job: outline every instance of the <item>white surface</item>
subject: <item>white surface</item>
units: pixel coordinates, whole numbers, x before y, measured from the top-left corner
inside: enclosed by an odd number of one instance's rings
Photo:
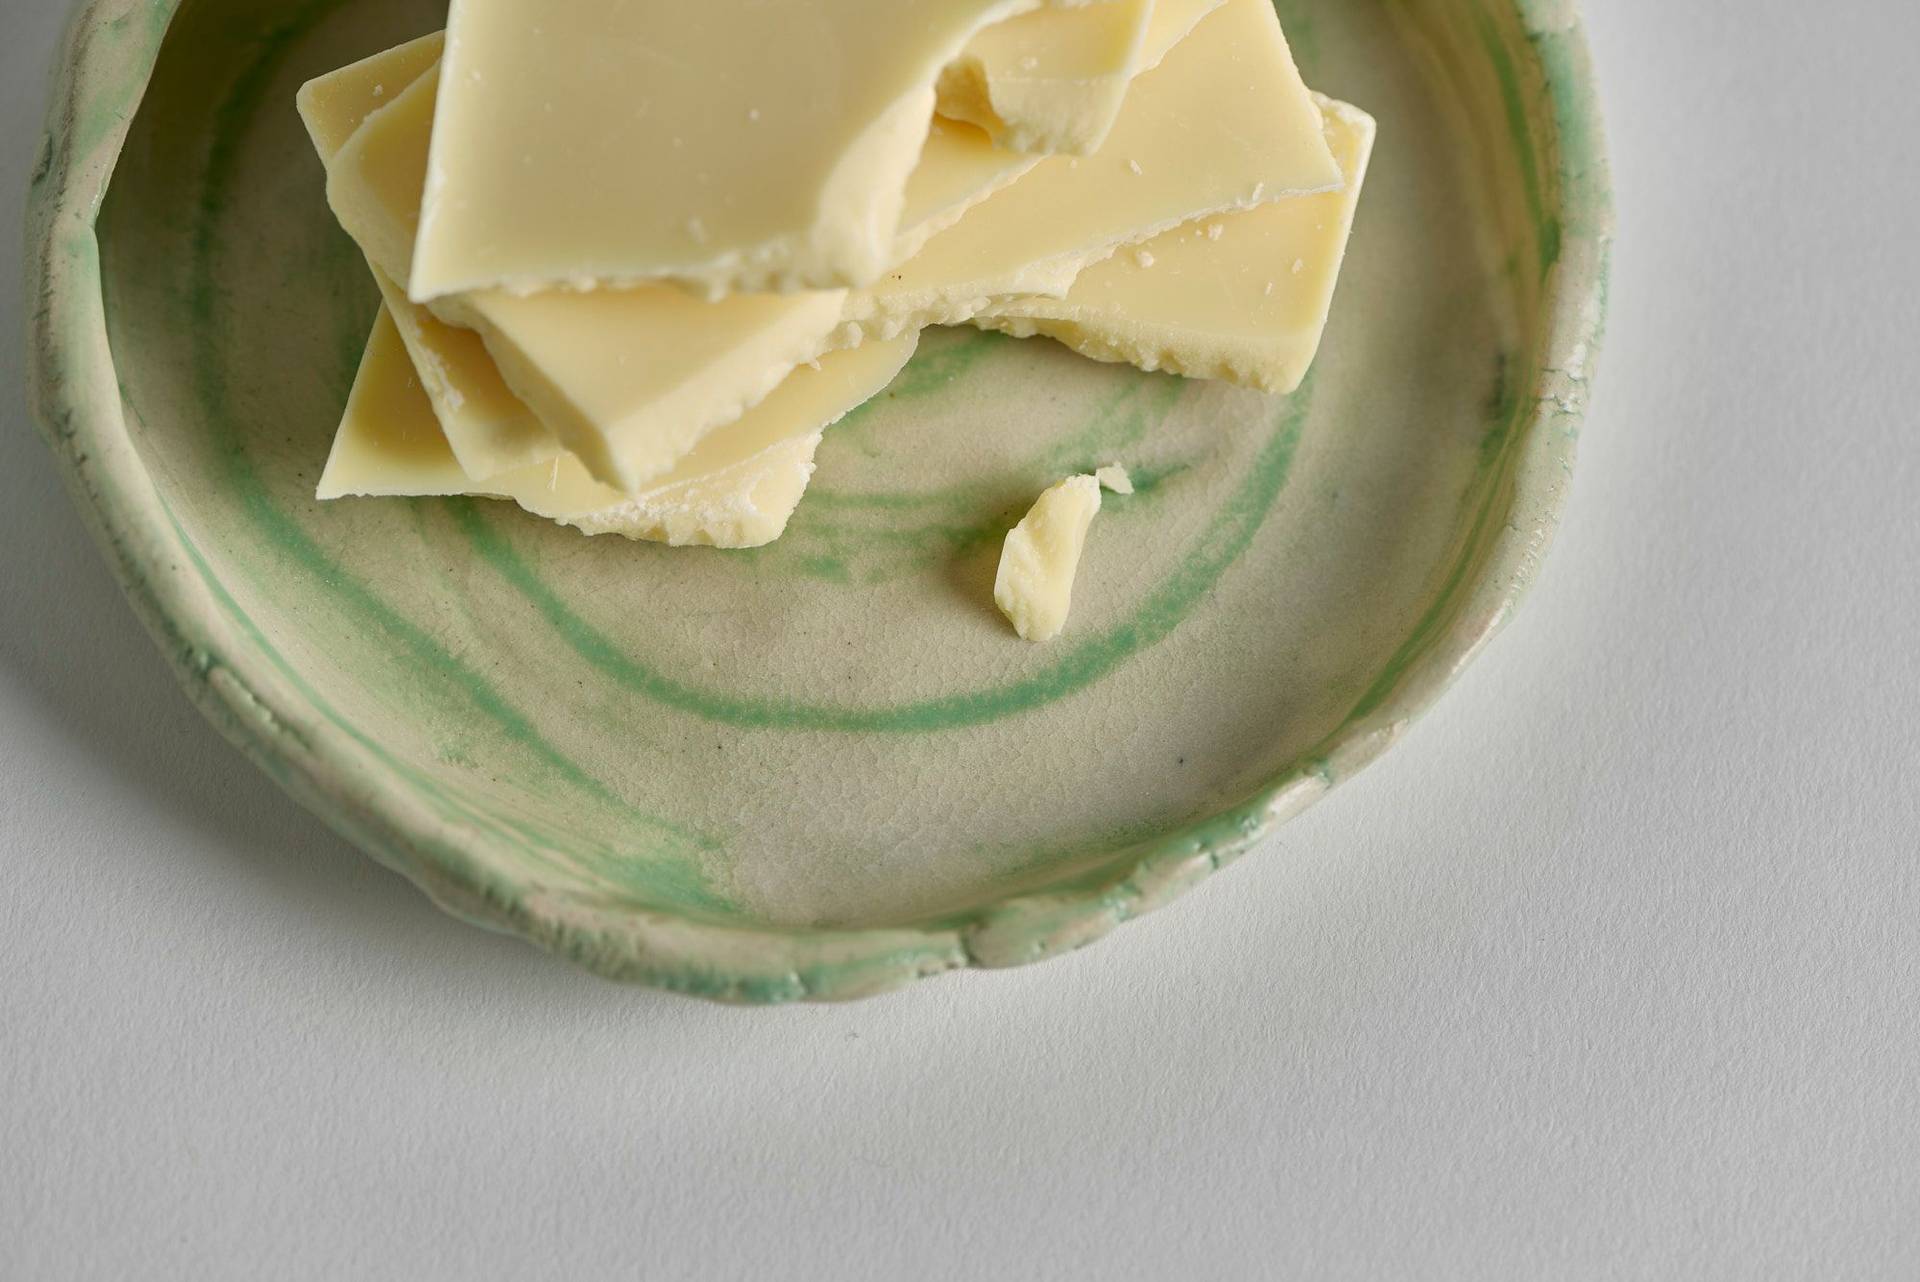
[[[1621,198],[1614,323],[1569,522],[1529,607],[1409,741],[1227,875],[1093,950],[1034,970],[952,978],[858,1007],[744,1013],[616,987],[446,918],[288,803],[190,710],[85,540],[19,404],[17,288],[0,298],[0,850],[0,1277],[714,1277],[1912,1278],[1920,1274],[1920,406],[1914,7],[1901,0],[1608,0],[1592,6]],[[59,0],[6,0],[0,22],[1,207],[21,203]]]

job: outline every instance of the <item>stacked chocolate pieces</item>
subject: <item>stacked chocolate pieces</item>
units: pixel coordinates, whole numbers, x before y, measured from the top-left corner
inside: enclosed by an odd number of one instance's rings
[[[776,539],[805,492],[822,432],[894,379],[926,326],[963,324],[1058,339],[1088,356],[1285,394],[1298,386],[1320,343],[1374,137],[1371,118],[1305,87],[1268,0],[807,0],[779,7],[739,0],[684,5],[657,0],[454,0],[448,29],[309,82],[298,104],[328,173],[328,202],[368,259],[383,301],[319,495],[497,495],[580,530],[681,544],[751,547]]]

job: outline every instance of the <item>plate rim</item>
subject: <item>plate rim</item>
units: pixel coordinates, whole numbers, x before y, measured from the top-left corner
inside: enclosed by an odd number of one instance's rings
[[[125,594],[193,701],[223,735],[295,799],[383,865],[407,877],[443,909],[476,925],[515,934],[603,976],[716,1000],[750,1004],[861,998],[952,969],[1025,965],[1087,944],[1197,885],[1391,747],[1503,626],[1537,575],[1567,500],[1578,434],[1605,325],[1613,211],[1601,118],[1583,26],[1573,0],[1506,0],[1539,58],[1554,133],[1560,253],[1541,290],[1545,341],[1501,479],[1507,515],[1482,548],[1463,548],[1457,565],[1475,574],[1452,595],[1443,593],[1376,686],[1320,745],[1233,808],[1122,853],[1094,879],[987,903],[946,926],[822,930],[721,924],[644,909],[596,910],[549,900],[494,875],[465,848],[465,838],[415,802],[353,741],[292,698],[244,643],[201,574],[127,432],[107,329],[94,221],[179,0],[90,0],[72,15],[55,68],[47,122],[27,201],[28,405],[82,517]]]

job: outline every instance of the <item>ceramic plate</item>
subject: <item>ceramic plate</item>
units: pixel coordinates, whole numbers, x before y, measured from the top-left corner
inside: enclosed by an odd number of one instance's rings
[[[136,606],[201,706],[252,759],[317,813],[464,919],[520,934],[601,974],[728,1000],[856,997],[951,968],[1023,964],[1085,943],[1192,886],[1388,747],[1504,618],[1538,566],[1564,496],[1602,309],[1609,210],[1596,112],[1573,6],[1548,0],[1284,0],[1280,12],[1310,83],[1376,114],[1381,137],[1331,327],[1310,384],[1286,400],[1090,362],[1048,342],[938,330],[889,392],[828,434],[814,485],[783,540],[757,552],[675,550],[579,536],[486,501],[314,501],[311,495],[377,302],[363,262],[333,223],[292,99],[302,80],[440,25],[445,8],[419,0],[186,0],[99,0],[76,21],[30,215],[39,293],[36,407],[74,489]],[[1092,533],[1067,634],[1045,647],[1016,641],[990,602],[999,538],[1042,487],[1110,460],[1130,468],[1139,492],[1110,500]]]

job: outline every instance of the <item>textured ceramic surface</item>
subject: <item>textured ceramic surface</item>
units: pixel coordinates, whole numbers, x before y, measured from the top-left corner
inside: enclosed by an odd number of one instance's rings
[[[128,593],[202,707],[261,767],[335,826],[463,918],[519,933],[600,973],[733,1001],[854,997],[955,967],[1016,965],[1083,944],[1192,886],[1389,746],[1501,622],[1537,569],[1563,500],[1603,307],[1609,210],[1596,110],[1573,6],[1544,0],[1284,0],[1281,13],[1311,83],[1377,114],[1381,138],[1331,331],[1308,388],[1285,401],[1081,360],[1052,343],[937,331],[890,392],[828,435],[814,489],[780,544],[748,554],[585,539],[485,501],[312,501],[313,486],[377,301],[363,264],[331,222],[292,100],[302,79],[438,25],[441,7],[418,0],[185,0],[100,0],[77,18],[31,209],[37,413]],[[1131,469],[1139,493],[1110,499],[1092,534],[1067,634],[1044,648],[1015,641],[990,602],[997,541],[1036,493],[1066,473],[1113,460]]]

